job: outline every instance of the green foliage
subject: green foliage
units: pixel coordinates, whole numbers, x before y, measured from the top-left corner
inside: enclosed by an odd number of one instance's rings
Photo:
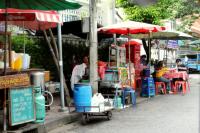
[[[191,50],[194,51],[200,51],[200,47],[191,47]]]
[[[39,40],[35,39],[32,38],[28,36],[18,35],[16,36],[12,36],[12,48],[15,52],[20,53],[24,53],[24,45],[25,47],[25,53],[28,53],[31,57],[31,67],[40,68],[42,68],[42,66],[40,62],[42,61],[41,56],[42,58],[41,52],[42,46],[39,45]]]
[[[142,7],[129,3],[129,0],[117,0],[117,6],[120,7],[124,8],[124,10],[127,16],[127,19],[135,21],[148,22],[146,23],[160,24],[160,20],[163,19],[172,19],[181,18],[185,16],[195,14],[199,14],[200,12],[200,6],[197,1],[198,0],[158,0],[158,2],[156,4],[144,7]]]
[[[130,2],[129,4],[128,0],[116,0],[116,7],[126,7],[130,6]]]
[[[127,15],[127,19],[141,22],[151,23],[156,24],[160,24],[160,20],[162,17],[160,14],[159,10],[158,9],[153,7],[153,6],[148,7],[148,8],[136,6],[131,6],[133,7],[129,7],[125,8],[125,12]]]
[[[42,38],[35,38],[28,36],[19,35],[17,36],[12,36],[12,48],[15,52],[19,53],[23,53],[24,49],[24,45],[25,43],[26,53],[28,53],[31,57],[31,68],[40,68],[51,71],[51,76],[53,76],[56,81],[59,77],[57,73],[57,70],[50,51],[46,41]],[[77,44],[77,45],[66,43],[68,42],[63,42],[63,57],[64,73],[68,81],[70,78],[70,77],[74,63],[73,60],[73,55],[74,55],[79,59],[81,60],[85,55],[89,55],[89,48],[87,47],[83,44]]]

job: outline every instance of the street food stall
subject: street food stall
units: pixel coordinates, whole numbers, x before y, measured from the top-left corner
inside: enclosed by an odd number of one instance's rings
[[[35,104],[37,91],[36,93],[33,86],[37,87],[32,78],[36,73],[41,72],[44,74],[43,77],[43,81],[47,82],[50,78],[49,77],[49,73],[44,71],[44,69],[40,69],[30,68],[28,64],[26,68],[23,67],[23,64],[28,62],[22,58],[24,54],[21,53],[20,56],[16,56],[17,58],[15,61],[14,58],[15,58],[13,54],[18,54],[11,51],[11,32],[7,32],[6,35],[7,35],[9,40],[8,49],[6,53],[6,61],[4,62],[4,52],[3,48],[5,47],[1,39],[2,48],[1,55],[0,53],[1,58],[0,63],[1,61],[2,66],[0,70],[0,103],[2,103],[0,108],[4,110],[4,121],[8,120],[9,126],[14,126],[25,123],[35,121],[38,119],[38,114],[37,116],[38,111],[36,110],[37,106]],[[42,84],[42,79],[37,79],[40,80],[40,81],[37,86],[42,87],[43,83]],[[5,36],[4,32],[0,32],[0,36]],[[6,68],[4,68],[4,63],[7,63],[6,64]],[[43,105],[43,110],[45,110],[45,108]],[[44,120],[45,116],[42,119]],[[41,92],[41,88],[39,91]]]
[[[119,34],[126,35],[128,39],[128,48],[130,52],[130,35],[133,34],[148,34],[148,37],[150,37],[150,33],[165,30],[165,27],[160,26],[151,24],[144,23],[140,22],[130,21],[124,21],[126,22],[122,22],[117,24],[115,24],[104,27],[98,29],[98,32],[110,34]],[[130,68],[131,64],[131,57],[130,53],[128,54],[129,68]],[[132,69],[130,69],[129,69],[129,78],[131,74],[130,70]],[[136,58],[138,57],[136,56],[135,56]],[[139,73],[138,71],[137,74]]]
[[[1,1],[0,7],[1,7],[0,11],[4,11],[3,12],[0,18],[0,23],[5,22],[5,34],[7,34],[7,28],[8,22],[17,19],[19,23],[15,23],[14,25],[16,25],[30,29],[39,30],[37,29],[43,30],[47,29],[53,26],[61,25],[60,22],[58,13],[51,10],[61,11],[59,10],[73,9],[77,9],[81,7],[81,5],[75,2],[67,1],[63,0],[59,1],[50,1],[45,4],[45,6],[43,2],[33,1],[25,1],[27,2],[21,1],[20,3],[16,3],[16,2],[17,1],[14,0],[10,1]],[[10,74],[9,76],[7,72],[7,68],[8,69],[6,61],[7,61],[7,47],[8,43],[7,36],[5,36],[4,47],[3,46],[4,52],[4,66],[3,75],[5,75],[0,77],[2,78],[6,78],[8,76],[8,79],[10,79],[10,75],[13,75],[18,79],[9,80],[5,80],[3,79],[3,81],[11,85],[12,86],[5,86],[1,88],[0,89],[4,89],[4,121],[3,130],[6,131],[7,129],[7,90],[8,92],[11,87],[21,87],[21,88],[25,87],[18,84],[14,84],[15,82],[19,83],[21,79],[19,78],[17,74],[22,72],[19,69],[18,71],[13,73],[13,72],[12,68],[9,73]],[[30,109],[29,106],[31,106],[33,102],[29,102],[34,98],[31,98],[33,94],[31,89],[21,89],[27,93],[22,92],[17,89],[18,90],[13,92],[8,93],[13,96],[16,96],[16,98],[12,98],[14,102],[24,101],[26,100],[28,102],[20,102],[20,104],[11,104],[15,106],[15,105],[19,107],[20,108],[17,108],[16,112],[21,112],[21,114],[25,113],[20,111]],[[18,124],[26,123],[27,118],[29,122],[30,121],[34,120],[33,115],[35,111],[27,113],[32,115],[20,117],[19,115],[20,113],[17,115],[12,115],[19,118],[20,122],[15,122]],[[29,11],[27,10],[22,10],[19,12],[14,12],[13,14],[9,15],[9,10],[19,10],[16,8],[23,9],[30,9],[28,10],[32,12],[32,16],[31,13],[26,11]],[[39,23],[37,23],[38,17],[39,17],[43,18],[43,22]],[[36,118],[39,117],[44,114],[43,109],[39,115],[36,114]],[[37,93],[36,97],[40,95],[41,96],[42,96],[38,90],[40,89],[36,89]],[[17,119],[9,119],[11,120],[11,125],[16,125],[12,123],[12,122],[16,120]],[[61,47],[61,37],[59,34],[59,43]],[[23,103],[27,103],[28,105],[22,107]],[[53,25],[49,25],[48,22],[52,21]],[[62,49],[60,49],[60,55],[62,55]],[[29,77],[28,77],[27,82],[27,86],[29,85],[28,82]],[[47,10],[45,11],[37,11],[39,10]],[[40,97],[40,99],[44,101],[45,100]],[[37,109],[42,109],[40,107],[35,110],[38,111]],[[21,16],[20,15],[24,13],[26,14]],[[24,20],[18,20],[21,19],[26,19],[26,21]],[[32,9],[39,9],[37,10],[30,10]],[[57,15],[53,14],[53,12],[57,14]],[[27,77],[27,76],[24,75],[23,77]],[[8,61],[9,63],[12,59]],[[9,101],[11,103],[12,103],[10,99]],[[49,14],[50,15],[46,15],[44,14]],[[39,13],[37,12],[41,12],[41,14]],[[25,27],[25,23],[27,24]],[[62,69],[62,65],[60,65],[61,67]],[[63,73],[62,71],[61,69],[61,73]],[[61,88],[63,87],[61,84]],[[62,92],[64,91],[62,88]],[[62,62],[62,60],[59,61]],[[61,80],[62,82],[62,77]],[[25,97],[22,96],[24,95]]]
[[[107,69],[105,69],[105,75],[102,79],[99,84],[99,92],[101,92],[103,94],[115,94],[116,89],[120,89],[124,86],[126,85],[130,85],[129,81],[128,80],[128,69],[126,66],[126,51],[125,47],[121,47],[116,45],[111,45],[109,48],[109,60]]]
[[[0,40],[0,61],[1,65],[0,70],[0,103],[3,103],[1,109],[3,109],[4,117],[3,116],[4,122],[4,130],[6,130],[8,121],[9,126],[14,126],[25,123],[30,122],[44,122],[45,118],[45,100],[43,94],[40,92],[43,91],[44,93],[44,82],[49,80],[49,72],[45,72],[44,69],[40,69],[30,68],[30,56],[26,53],[15,53],[11,48],[11,32],[0,32],[1,39]],[[11,24],[31,29],[40,29],[44,30],[57,25],[57,23],[60,23],[59,17],[57,12],[53,11],[46,12],[48,11],[25,10],[11,9],[7,9],[7,19],[5,17],[5,10],[0,9],[0,19],[1,23],[7,22],[7,24]],[[45,17],[41,17],[40,15],[49,15],[53,18],[46,20]],[[43,75],[35,75],[40,73]],[[39,82],[35,82],[36,79]]]

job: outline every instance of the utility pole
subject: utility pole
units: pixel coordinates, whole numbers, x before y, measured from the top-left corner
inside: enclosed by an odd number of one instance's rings
[[[97,65],[97,59],[98,55],[97,44],[98,44],[97,39],[97,8],[96,6],[97,0],[90,0],[89,6],[90,16],[90,27],[89,25],[90,29],[89,37],[90,47],[90,82],[92,86],[93,90],[93,93],[97,93],[98,91],[98,83],[97,79],[98,81]]]
[[[115,8],[115,0],[112,0],[112,24],[115,24],[115,13],[116,15]],[[116,34],[113,34],[114,43],[116,46],[117,43],[116,38]],[[109,55],[110,57],[110,54]]]
[[[115,24],[115,13],[116,15],[115,8],[115,0],[112,0],[112,23]]]

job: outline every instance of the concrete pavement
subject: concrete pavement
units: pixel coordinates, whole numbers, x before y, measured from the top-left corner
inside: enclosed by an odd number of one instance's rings
[[[112,132],[119,133],[177,133],[198,133],[199,129],[199,103],[200,75],[195,75],[190,75],[191,92],[185,95],[184,96],[180,94],[176,95],[161,95],[154,98],[147,99],[143,102],[139,102],[135,108],[129,108],[119,111],[118,110],[113,112],[113,116],[112,120],[108,121],[104,119],[93,119],[91,122],[84,126],[77,122],[56,128],[48,133],[114,133]]]

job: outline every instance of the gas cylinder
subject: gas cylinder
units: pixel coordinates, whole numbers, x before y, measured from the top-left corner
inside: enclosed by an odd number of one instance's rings
[[[41,92],[41,87],[34,87],[35,93],[35,100],[36,114],[36,121],[35,122],[37,123],[44,122],[46,114],[45,109],[45,99]]]

